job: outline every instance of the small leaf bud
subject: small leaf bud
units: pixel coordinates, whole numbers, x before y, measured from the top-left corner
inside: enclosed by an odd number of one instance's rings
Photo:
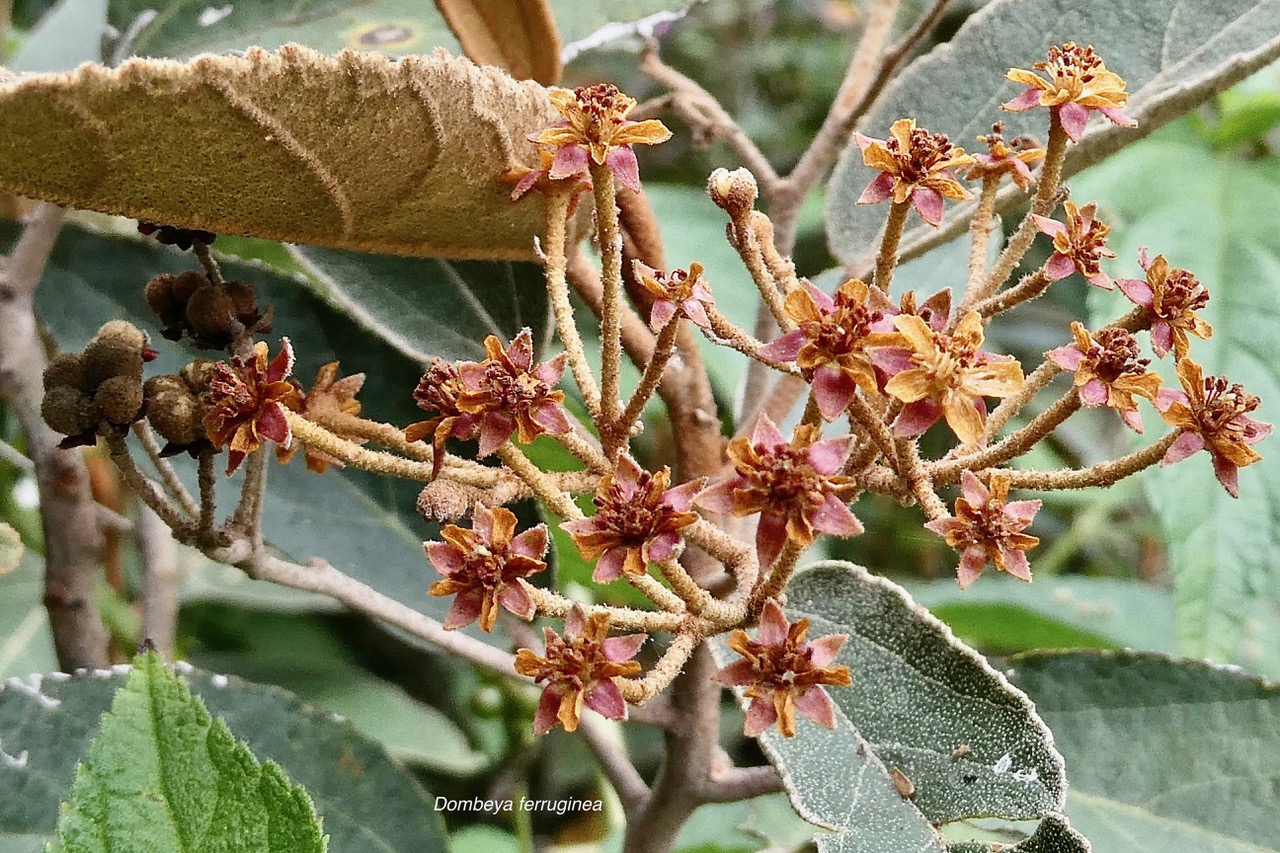
[[[758,186],[754,175],[744,167],[731,171],[718,167],[711,175],[708,182],[708,193],[715,204],[726,211],[734,221],[748,214],[754,207],[758,194]]]

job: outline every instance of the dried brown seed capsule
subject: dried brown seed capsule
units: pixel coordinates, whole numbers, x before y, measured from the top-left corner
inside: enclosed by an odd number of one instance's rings
[[[94,408],[99,420],[104,420],[113,425],[126,426],[139,418],[143,405],[143,385],[136,377],[116,376],[107,379],[98,386],[94,396]]]
[[[97,338],[89,343],[84,352],[83,361],[87,388],[95,388],[107,379],[118,376],[124,376],[141,379],[143,371],[143,354],[141,346],[136,346],[117,338]]]
[[[225,285],[233,304],[234,315],[246,328],[251,327],[261,318],[258,309],[256,292],[252,284],[239,281],[231,281]]]
[[[212,284],[207,284],[197,289],[192,295],[186,306],[186,320],[193,342],[199,346],[219,349],[226,346],[233,339],[235,330],[231,327],[236,321],[236,303],[226,289]]]
[[[203,408],[185,380],[180,375],[162,375],[148,380],[145,386],[146,416],[157,433],[174,445],[190,445],[205,437],[202,421]]]
[[[95,425],[92,415],[92,403],[89,397],[78,389],[66,386],[54,386],[45,391],[41,406],[41,414],[48,426],[56,432],[69,436],[79,435],[91,431]]]
[[[46,389],[62,386],[84,390],[85,386],[85,374],[82,356],[78,353],[62,353],[52,359],[43,372],[43,382]]]

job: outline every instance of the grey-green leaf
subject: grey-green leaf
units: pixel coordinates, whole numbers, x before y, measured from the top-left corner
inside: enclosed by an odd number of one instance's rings
[[[1212,339],[1193,339],[1192,356],[1208,375],[1225,375],[1262,400],[1255,417],[1272,424],[1280,419],[1280,372],[1272,344],[1280,313],[1273,290],[1280,273],[1280,236],[1267,217],[1258,215],[1259,199],[1280,196],[1280,160],[1219,157],[1185,127],[1177,125],[1083,174],[1073,182],[1077,199],[1100,201],[1100,218],[1112,227],[1110,246],[1119,254],[1112,271],[1117,277],[1142,278],[1137,256],[1140,245],[1197,275],[1212,295],[1199,314],[1213,325]],[[1280,614],[1280,568],[1274,556],[1280,551],[1280,473],[1269,459],[1239,471],[1240,500],[1233,500],[1215,479],[1208,454],[1202,453],[1172,466],[1143,472],[1143,485],[1165,531],[1176,588],[1179,638],[1183,653],[1234,661],[1252,668],[1271,666],[1269,673],[1280,674],[1280,643],[1269,628]],[[1107,320],[1132,306],[1122,298],[1099,293],[1091,304],[1096,319]],[[1169,359],[1159,364],[1172,387],[1179,387]],[[1257,448],[1266,457],[1274,437]]]
[[[107,13],[107,0],[63,0],[42,17],[36,27],[26,36],[17,52],[5,65],[9,70],[17,72],[38,72],[59,71],[74,68],[83,62],[100,60],[102,56],[102,45]]]
[[[827,688],[838,710],[838,729],[830,730],[802,721],[796,737],[789,740],[770,730],[760,739],[764,749],[782,773],[796,809],[810,821],[840,832],[838,850],[943,849],[931,825],[980,815],[1032,820],[1061,810],[1065,785],[1062,762],[1050,734],[1024,695],[897,586],[848,563],[826,562],[799,574],[787,588],[787,617],[810,619],[810,638],[842,633],[850,636],[837,662],[850,668],[855,684],[849,688]],[[894,767],[913,782],[913,798],[904,799],[888,776]]]
[[[448,846],[429,799],[412,778],[390,760],[383,749],[331,714],[304,706],[286,692],[178,665],[188,685],[207,707],[258,758],[278,763],[290,780],[305,788],[323,820],[332,852],[378,850],[400,853],[443,853]],[[126,680],[128,666],[73,676],[57,674],[9,680],[0,690],[0,791],[0,850],[36,850],[55,833],[59,803],[68,797],[78,761],[88,756],[101,718]],[[299,809],[304,800],[282,784],[282,777],[273,774],[262,779],[262,787],[280,808]],[[285,846],[258,849],[308,850],[294,837]],[[167,718],[195,726],[195,716],[175,717],[170,713]],[[177,730],[162,735],[168,743]],[[150,847],[168,852],[179,847]]]
[[[998,850],[1007,853],[1089,853],[1093,849],[1087,839],[1073,828],[1063,815],[1048,815],[1040,824],[1032,836],[1012,847],[1002,846],[993,847],[985,843],[965,842],[948,845],[946,853],[993,853]]]
[[[1125,112],[1138,121],[1138,130],[1118,128],[1101,121],[1092,125],[1079,144],[1071,147],[1064,172],[1067,176],[1183,113],[1280,56],[1280,9],[1271,0],[1227,0],[1211,3],[1189,3],[1178,0],[1129,0],[1123,3],[1082,3],[1077,0],[995,0],[971,17],[953,39],[912,63],[890,86],[858,125],[866,135],[884,139],[893,120],[915,116],[921,127],[948,134],[956,144],[972,149],[975,135],[988,132],[993,121],[1005,121],[1007,137],[1030,131],[1043,139],[1049,122],[1043,109],[1018,114],[1001,112],[997,107],[1022,91],[1003,77],[1010,67],[1028,68],[1043,57],[1049,44],[1071,41],[1094,46],[1110,68],[1126,80],[1131,97]],[[854,203],[875,174],[863,166],[858,148],[849,146],[832,176],[828,194],[827,231],[833,254],[859,270],[874,256],[886,212],[883,204],[859,206]],[[948,221],[935,230],[913,219],[902,243],[906,247],[933,245],[962,231],[971,205],[950,210]],[[1022,194],[1011,187],[1002,195],[1000,209],[1013,205]]]
[[[1074,826],[1089,836],[1097,853],[1161,853],[1193,850],[1197,853],[1273,853],[1280,850],[1280,811],[1276,807],[1280,778],[1280,687],[1204,662],[1125,652],[1069,652],[1016,658],[1010,677],[1033,698],[1039,711],[1052,728],[1072,774],[1066,809]]]
[[[69,800],[62,806],[56,842],[50,848],[61,853],[96,853],[113,849],[241,851],[245,853],[303,853],[326,850],[319,821],[304,790],[293,787],[278,769],[260,764],[248,748],[234,738],[223,721],[215,719],[154,651],[139,655],[125,685],[117,693],[85,760],[77,768]]]
[[[549,0],[564,47],[561,55],[566,63],[580,54],[593,49],[617,45],[621,40],[628,39],[639,46],[642,38],[654,35],[655,28],[679,19],[700,0],[596,0],[590,3],[583,3],[579,0]]]

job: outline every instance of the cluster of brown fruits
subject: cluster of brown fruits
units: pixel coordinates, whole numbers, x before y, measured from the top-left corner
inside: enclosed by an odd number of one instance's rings
[[[43,374],[45,393],[42,403],[42,415],[51,428],[67,437],[61,444],[66,447],[94,444],[98,431],[122,430],[142,416],[144,405],[143,364],[157,356],[144,333],[126,321],[116,320],[104,324],[82,353],[62,353],[50,362]]]
[[[252,285],[242,282],[212,282],[204,272],[189,271],[179,274],[158,274],[146,284],[145,297],[148,305],[161,321],[161,335],[167,339],[177,341],[185,335],[196,348],[218,350],[225,349],[235,340],[248,332],[265,332],[264,317],[258,310],[256,294]]]

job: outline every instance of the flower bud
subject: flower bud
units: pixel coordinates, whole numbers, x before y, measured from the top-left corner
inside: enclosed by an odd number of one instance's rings
[[[143,369],[143,345],[140,331],[130,326],[139,335],[136,340],[132,335],[114,333],[97,337],[89,343],[84,352],[83,361],[86,384],[88,388],[95,388],[107,379],[118,376],[126,376],[141,380]]]
[[[149,379],[144,387],[146,416],[155,431],[172,444],[180,446],[191,445],[205,437],[202,406],[185,379],[178,375],[163,375]]]
[[[236,302],[227,290],[211,283],[202,286],[193,293],[186,307],[186,320],[193,343],[203,348],[220,349],[230,343],[235,334],[232,324],[236,322]]]
[[[185,383],[191,392],[198,395],[208,390],[211,379],[216,375],[219,362],[208,359],[198,358],[181,368],[179,376]]]
[[[62,353],[52,359],[43,372],[44,389],[51,389],[59,386],[85,390],[86,386],[86,381],[82,356],[78,353]]]
[[[735,220],[748,214],[753,208],[758,196],[758,188],[756,180],[752,173],[746,168],[740,168],[731,172],[723,168],[718,168],[711,175],[708,182],[708,193],[715,204],[726,211]]]
[[[143,405],[143,387],[138,378],[127,376],[116,376],[107,379],[98,386],[94,396],[94,411],[99,421],[103,420],[115,426],[126,426],[139,418]]]
[[[260,314],[258,310],[256,293],[254,287],[249,283],[237,281],[231,281],[226,284],[226,290],[231,299],[235,318],[247,328],[254,326],[260,318]]]
[[[471,513],[475,504],[485,498],[485,492],[474,487],[443,479],[436,479],[425,486],[420,493],[417,502],[418,511],[427,522],[443,522],[455,520]]]
[[[91,400],[87,395],[73,387],[58,385],[46,390],[41,406],[41,414],[48,426],[56,432],[68,436],[76,436],[92,431],[94,426]]]
[[[165,273],[155,276],[147,283],[144,294],[149,307],[165,327],[166,337],[173,338],[180,337],[187,304],[196,289],[209,282],[204,274],[194,271],[188,271],[177,275]]]

